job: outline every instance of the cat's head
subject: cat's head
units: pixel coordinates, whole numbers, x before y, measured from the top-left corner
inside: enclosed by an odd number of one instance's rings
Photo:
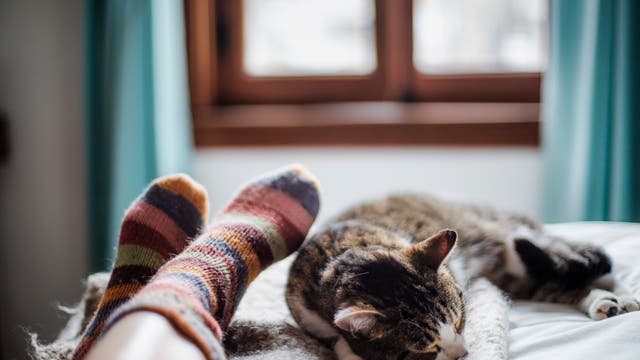
[[[456,359],[467,355],[461,333],[465,323],[464,303],[461,290],[452,277],[445,264],[447,256],[454,246],[457,236],[453,230],[444,230],[427,239],[403,249],[391,250],[383,248],[353,248],[344,253],[325,269],[324,276],[331,276],[335,291],[335,306],[334,324],[341,332],[355,353],[368,359]]]

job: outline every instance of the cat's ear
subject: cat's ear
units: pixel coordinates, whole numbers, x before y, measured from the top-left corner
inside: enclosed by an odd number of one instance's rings
[[[433,269],[438,269],[453,248],[457,239],[457,234],[454,230],[446,229],[440,231],[434,235],[419,243],[410,246],[403,250],[407,254],[414,263],[425,264]]]
[[[383,314],[376,310],[358,306],[350,306],[337,311],[334,316],[334,324],[339,328],[354,335],[364,336],[370,338],[376,337],[379,332],[375,330],[377,326],[384,317]]]

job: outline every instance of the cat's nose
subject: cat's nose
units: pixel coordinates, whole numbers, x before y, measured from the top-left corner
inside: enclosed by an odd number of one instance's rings
[[[468,352],[464,346],[454,346],[456,347],[451,347],[448,349],[446,349],[445,353],[449,358],[454,359],[459,359],[463,358],[468,355]]]

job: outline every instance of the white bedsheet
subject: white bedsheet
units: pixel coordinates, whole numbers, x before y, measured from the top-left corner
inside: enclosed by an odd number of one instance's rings
[[[523,301],[516,301],[513,305],[510,315],[510,336],[509,351],[511,359],[525,360],[578,359],[596,359],[635,360],[640,359],[640,312],[629,313],[599,321],[592,320],[571,306]],[[640,299],[640,224],[610,223],[567,223],[547,226],[547,230],[572,240],[600,244],[612,258],[614,265],[614,274],[622,279],[630,288],[636,297]]]
[[[509,316],[510,326],[509,352],[511,359],[522,360],[591,359],[640,360],[640,312],[630,313],[599,321],[592,320],[571,306],[522,301],[515,302]],[[621,277],[634,293],[640,299],[640,224],[610,223],[566,223],[546,226],[548,230],[572,240],[596,243],[604,247],[614,260],[614,273]],[[235,319],[277,323],[287,322],[294,324],[284,301],[284,288],[289,267],[293,258],[290,257],[263,272],[249,288],[236,313]],[[279,355],[273,357],[265,356],[259,358],[283,358]]]

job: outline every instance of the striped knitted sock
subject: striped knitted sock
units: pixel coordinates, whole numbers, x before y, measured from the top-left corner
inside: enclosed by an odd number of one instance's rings
[[[106,320],[113,311],[133,296],[156,272],[172,256],[181,252],[186,246],[188,239],[193,238],[199,233],[208,214],[206,190],[186,175],[180,174],[156,179],[131,205],[125,214],[120,231],[118,249],[108,285],[95,314],[74,354],[73,359],[82,359],[92,344],[101,333]]]
[[[275,173],[262,177],[245,186],[227,206],[216,217],[208,229],[195,240],[180,254],[165,264],[147,286],[116,312],[108,321],[108,327],[128,313],[143,310],[153,311],[166,317],[176,329],[197,345],[208,359],[225,359],[224,351],[220,344],[225,330],[236,307],[250,282],[265,268],[296,250],[304,239],[318,211],[319,201],[316,181],[306,170],[297,166],[290,166]]]

